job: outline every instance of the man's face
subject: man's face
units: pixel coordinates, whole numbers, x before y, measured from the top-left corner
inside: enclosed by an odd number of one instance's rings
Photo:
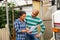
[[[25,19],[26,15],[27,14],[24,14],[20,17],[23,21]]]
[[[37,16],[39,12],[35,11],[32,12],[32,17],[36,17]]]

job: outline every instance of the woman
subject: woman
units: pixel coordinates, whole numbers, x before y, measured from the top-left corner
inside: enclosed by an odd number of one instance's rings
[[[16,33],[16,40],[25,40],[26,34],[26,32],[29,30],[26,30],[26,25],[24,20],[26,16],[26,12],[22,11],[20,11],[18,15],[19,15],[19,18],[15,20],[14,25]]]

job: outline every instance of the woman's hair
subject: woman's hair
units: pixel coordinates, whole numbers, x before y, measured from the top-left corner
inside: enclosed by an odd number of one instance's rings
[[[26,12],[24,11],[19,11],[18,15],[19,19],[23,14],[26,14]]]

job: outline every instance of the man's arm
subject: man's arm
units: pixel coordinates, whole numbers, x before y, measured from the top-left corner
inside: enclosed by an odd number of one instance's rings
[[[40,34],[40,36],[44,33],[45,29],[45,26],[42,20],[41,18],[39,24],[40,24],[41,30],[39,34]]]

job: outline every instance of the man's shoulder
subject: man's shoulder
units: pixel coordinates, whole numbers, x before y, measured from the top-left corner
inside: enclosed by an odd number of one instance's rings
[[[37,20],[41,20],[41,18],[37,17],[36,18]]]

